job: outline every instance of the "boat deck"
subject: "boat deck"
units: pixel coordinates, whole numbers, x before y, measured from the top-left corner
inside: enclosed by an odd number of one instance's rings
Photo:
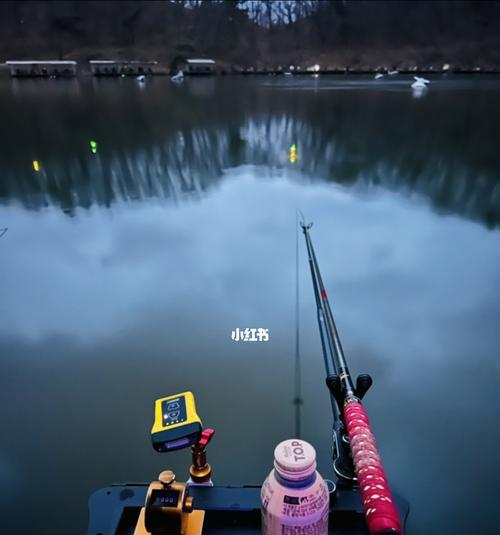
[[[221,534],[226,535],[256,535],[261,533],[260,520],[260,486],[225,486],[201,487],[191,486],[188,493],[193,497],[195,509],[206,510],[203,533],[209,535]],[[89,499],[89,527],[87,535],[133,535],[140,509],[144,505],[148,484],[124,484],[105,487],[95,492]],[[335,535],[367,535],[359,494],[356,490],[346,489],[337,489],[331,504],[330,517],[330,534]],[[408,503],[395,494],[394,499],[404,526],[409,510]]]

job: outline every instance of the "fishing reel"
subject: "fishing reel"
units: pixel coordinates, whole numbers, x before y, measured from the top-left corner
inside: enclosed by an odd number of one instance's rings
[[[141,510],[133,535],[201,535],[204,518],[204,511],[195,509],[193,499],[189,494],[189,487],[196,485],[211,486],[212,467],[207,461],[206,448],[215,432],[212,428],[203,430],[201,420],[197,413],[193,394],[189,391],[159,399],[155,401],[155,417],[151,433],[153,448],[159,452],[168,452],[191,447],[192,462],[189,472],[190,476],[187,483],[177,482],[175,474],[170,470],[161,471],[157,481],[153,481],[148,488],[145,505]]]

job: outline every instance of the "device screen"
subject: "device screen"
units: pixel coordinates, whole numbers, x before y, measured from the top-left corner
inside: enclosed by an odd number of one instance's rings
[[[176,424],[181,423],[186,421],[187,419],[186,405],[185,398],[181,396],[182,397],[173,398],[162,402],[162,410],[163,426],[166,427]]]

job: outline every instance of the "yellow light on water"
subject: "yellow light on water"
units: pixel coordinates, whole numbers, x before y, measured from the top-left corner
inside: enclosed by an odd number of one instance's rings
[[[40,170],[40,165],[38,161],[39,160],[33,160],[33,169],[37,172],[41,171]]]
[[[295,163],[295,162],[297,158],[297,149],[295,144],[292,144],[291,148],[290,146],[289,159],[291,163]]]

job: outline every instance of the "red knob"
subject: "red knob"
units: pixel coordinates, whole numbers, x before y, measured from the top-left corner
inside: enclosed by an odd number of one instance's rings
[[[208,428],[203,431],[200,439],[197,444],[203,447],[206,447],[215,433],[215,430],[213,429]]]

